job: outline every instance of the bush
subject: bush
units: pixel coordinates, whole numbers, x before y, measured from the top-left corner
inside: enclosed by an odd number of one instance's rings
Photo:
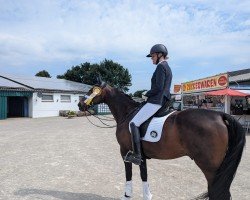
[[[69,110],[60,110],[59,112],[59,116],[65,117],[69,116],[68,115]]]
[[[70,111],[66,114],[71,115],[76,115],[76,112],[74,111]]]

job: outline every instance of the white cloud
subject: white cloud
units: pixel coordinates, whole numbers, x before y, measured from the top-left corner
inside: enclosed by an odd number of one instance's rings
[[[36,0],[31,2],[27,0],[13,1],[0,1],[0,69],[7,64],[16,66],[34,62],[37,64],[41,62],[54,63],[58,62],[73,63],[85,59],[89,61],[100,60],[104,58],[114,58],[118,61],[134,63],[145,62],[145,56],[154,43],[166,43],[170,53],[170,57],[177,66],[182,66],[186,59],[193,59],[200,63],[214,62],[211,59],[219,59],[221,64],[228,66],[232,64],[249,66],[250,38],[250,30],[249,21],[250,5],[249,1],[242,1],[230,0],[226,2],[211,0],[175,0],[165,1],[161,0],[153,1],[149,0],[133,1],[83,1],[79,0],[65,1]]]

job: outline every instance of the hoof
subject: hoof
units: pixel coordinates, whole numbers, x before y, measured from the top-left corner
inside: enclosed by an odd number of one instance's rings
[[[148,194],[143,196],[143,200],[152,200],[152,196],[154,196],[150,193]]]
[[[132,200],[132,197],[128,197],[124,196],[120,199],[123,200]]]

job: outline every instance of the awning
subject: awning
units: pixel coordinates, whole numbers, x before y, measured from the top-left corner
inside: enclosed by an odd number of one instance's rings
[[[233,90],[229,88],[226,88],[226,89],[214,91],[204,93],[206,94],[204,95],[217,96],[226,96],[224,95],[232,96],[236,96],[241,97],[250,96],[250,94],[245,94],[247,93],[240,92],[236,90]]]

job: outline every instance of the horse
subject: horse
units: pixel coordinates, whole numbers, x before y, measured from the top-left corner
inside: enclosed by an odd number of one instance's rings
[[[200,195],[195,199],[223,200],[227,200],[231,199],[230,187],[241,159],[246,140],[244,130],[240,123],[228,114],[221,112],[203,109],[188,109],[181,111],[177,111],[170,115],[165,121],[163,125],[161,139],[154,143],[141,140],[141,144],[143,153],[143,159],[140,168],[140,173],[143,184],[143,200],[150,200],[152,197],[147,180],[147,166],[146,161],[148,158],[165,160],[178,158],[184,156],[189,156],[202,171],[207,181],[207,192]],[[85,111],[91,106],[102,103],[107,104],[117,124],[116,131],[116,137],[120,147],[120,153],[123,158],[132,148],[131,135],[129,131],[129,123],[133,116],[134,110],[138,108],[139,103],[134,101],[131,97],[118,89],[109,85],[104,82],[99,80],[98,84],[92,87],[82,100],[78,104],[80,110]],[[122,198],[124,200],[132,199],[132,163],[124,162],[126,175],[125,192]]]

